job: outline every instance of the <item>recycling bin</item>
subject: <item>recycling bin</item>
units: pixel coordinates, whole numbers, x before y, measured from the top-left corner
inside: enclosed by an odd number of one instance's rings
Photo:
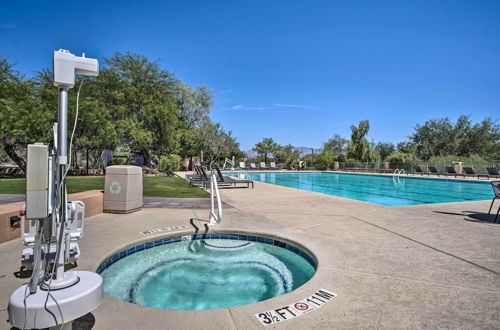
[[[136,166],[120,165],[106,167],[104,199],[104,212],[111,213],[130,213],[141,209],[143,205],[143,184],[142,169]]]

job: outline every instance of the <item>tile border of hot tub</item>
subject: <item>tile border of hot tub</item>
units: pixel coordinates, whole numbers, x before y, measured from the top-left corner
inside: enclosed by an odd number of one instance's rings
[[[123,249],[121,249],[104,259],[97,268],[96,272],[100,274],[106,269],[118,261],[132,254],[155,247],[168,244],[180,242],[186,240],[217,239],[228,239],[262,243],[280,247],[292,252],[300,256],[308,262],[317,272],[318,266],[318,262],[316,257],[310,250],[295,242],[279,237],[271,237],[267,235],[259,233],[251,233],[231,231],[216,231],[203,234],[190,233],[184,234],[180,233],[143,242],[134,243]]]

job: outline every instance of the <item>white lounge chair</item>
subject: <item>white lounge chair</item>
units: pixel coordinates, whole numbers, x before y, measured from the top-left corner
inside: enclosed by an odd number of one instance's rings
[[[239,168],[242,169],[246,169],[247,168],[245,162],[239,162]]]
[[[255,163],[250,163],[250,169],[254,170],[258,169],[257,168]]]
[[[276,163],[274,162],[270,162],[270,168],[276,170],[277,168]]]
[[[267,169],[267,167],[265,163],[266,162],[260,162],[260,164],[259,168],[262,169]]]

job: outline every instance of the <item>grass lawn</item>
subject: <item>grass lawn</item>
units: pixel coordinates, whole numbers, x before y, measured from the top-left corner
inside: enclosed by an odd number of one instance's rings
[[[184,198],[209,197],[209,194],[201,188],[189,186],[188,182],[178,177],[143,177],[143,191],[144,197],[159,197]],[[104,177],[98,177],[90,176],[88,177],[67,177],[67,185],[68,193],[73,193],[91,190],[104,190]],[[25,194],[25,179],[0,179],[0,194]]]

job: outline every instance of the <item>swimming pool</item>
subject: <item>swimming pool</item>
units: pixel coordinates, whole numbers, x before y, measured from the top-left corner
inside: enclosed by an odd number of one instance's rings
[[[275,239],[251,235],[210,233],[205,235],[192,235],[166,238],[141,244],[120,252],[102,263],[97,272],[101,274],[104,280],[104,291],[115,298],[132,303],[150,307],[183,310],[201,310],[232,307],[256,302],[272,298],[289,292],[299,287],[311,278],[316,270],[316,262],[312,256],[294,245]]]
[[[494,196],[489,182],[474,182],[455,180],[420,178],[403,176],[398,179],[391,176],[371,175],[325,172],[279,172],[275,173],[263,172],[249,172],[251,179],[258,181],[306,190],[321,193],[389,206],[402,206],[437,203],[457,202],[492,199]],[[236,172],[232,172],[227,175],[237,176]]]

